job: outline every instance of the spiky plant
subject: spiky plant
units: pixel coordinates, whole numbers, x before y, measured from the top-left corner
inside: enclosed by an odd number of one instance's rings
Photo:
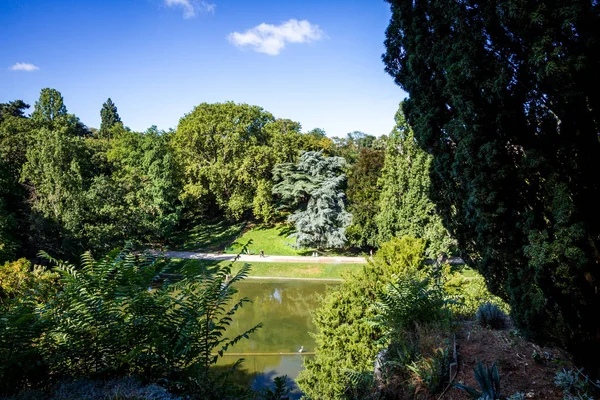
[[[474,399],[495,400],[505,398],[500,395],[500,377],[495,363],[490,367],[485,366],[479,361],[474,369],[474,376],[481,390],[481,393],[475,389],[465,385],[459,384],[455,384],[455,387],[465,391]]]
[[[484,327],[488,327],[494,329],[499,329],[504,327],[506,318],[506,314],[495,304],[488,302],[480,306],[476,314],[476,319],[479,324]]]

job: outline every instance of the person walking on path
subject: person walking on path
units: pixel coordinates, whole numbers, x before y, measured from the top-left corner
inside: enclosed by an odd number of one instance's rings
[[[260,257],[265,257],[264,252],[261,248],[260,253]]]

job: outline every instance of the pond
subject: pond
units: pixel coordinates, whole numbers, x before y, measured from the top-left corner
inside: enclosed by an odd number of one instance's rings
[[[228,350],[217,365],[223,367],[234,364],[239,357],[245,359],[236,376],[238,383],[250,385],[255,389],[272,386],[273,379],[280,375],[287,375],[294,390],[292,398],[299,398],[301,393],[293,381],[302,369],[304,357],[311,357],[314,352],[314,341],[308,332],[316,332],[310,313],[319,305],[319,296],[324,294],[327,286],[335,285],[337,282],[282,280],[278,281],[266,280],[248,280],[235,285],[239,292],[235,298],[246,297],[253,301],[244,305],[234,316],[232,324],[227,332],[227,337],[232,337],[262,322],[263,327],[250,336],[250,340],[242,340]],[[302,347],[303,353],[297,352]]]

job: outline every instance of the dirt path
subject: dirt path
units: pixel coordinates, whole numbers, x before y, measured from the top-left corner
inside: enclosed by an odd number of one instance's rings
[[[332,257],[291,256],[271,256],[267,255],[263,257],[256,255],[241,255],[238,261],[251,263],[256,262],[298,263],[307,263],[316,264],[320,263],[327,264],[366,264],[368,260],[364,257],[350,257],[346,256]],[[168,251],[163,254],[171,258],[194,259],[203,260],[226,261],[233,261],[237,255],[229,254],[205,253],[181,251]]]

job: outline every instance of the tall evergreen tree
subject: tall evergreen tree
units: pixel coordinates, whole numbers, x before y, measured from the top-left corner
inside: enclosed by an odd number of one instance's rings
[[[441,254],[449,252],[452,242],[429,196],[431,182],[429,175],[431,156],[418,147],[411,129],[406,122],[401,107],[395,115],[396,125],[389,137],[386,148],[384,165],[379,184],[381,191],[379,202],[379,212],[375,218],[379,236],[379,243],[387,242],[395,237],[410,236],[424,239],[427,244],[426,255],[432,258],[436,258]]]
[[[105,103],[104,102],[100,112],[101,118],[101,123],[100,128],[98,132],[99,137],[111,137],[110,130],[117,124],[122,122],[118,113],[116,105],[112,101],[109,97]]]
[[[381,188],[378,184],[384,165],[384,158],[385,152],[382,150],[376,150],[365,147],[358,153],[358,158],[355,164],[350,171],[348,181],[347,193],[349,205],[348,209],[352,216],[352,225],[348,227],[346,234],[352,245],[359,247],[377,247],[378,243],[378,232],[375,217],[380,211],[379,204],[379,200]]]
[[[433,2],[389,0],[393,14],[386,35],[385,68],[410,96],[406,103],[405,112],[419,143],[434,156],[432,179],[434,199],[442,212],[445,222],[469,256],[468,262],[481,271],[493,291],[510,301],[514,320],[519,327],[543,337],[551,337],[568,346],[597,367],[600,355],[600,209],[592,199],[600,198],[600,145],[598,134],[600,127],[600,2],[584,0],[558,2],[507,0],[493,2],[444,0]]]

